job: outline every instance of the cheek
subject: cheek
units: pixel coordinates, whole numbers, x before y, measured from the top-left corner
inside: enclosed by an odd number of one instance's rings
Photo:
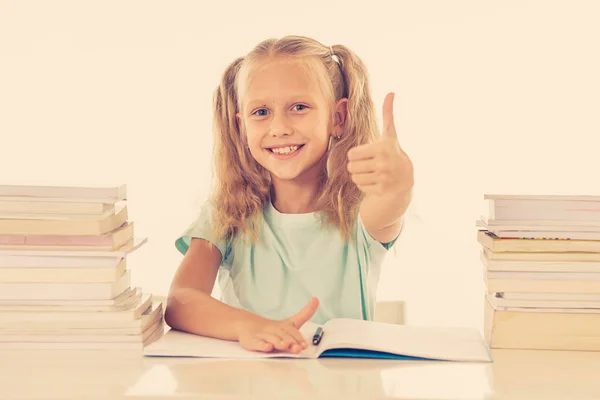
[[[314,132],[319,132],[312,138],[313,143],[317,146],[314,147],[317,147],[321,149],[326,149],[329,145],[330,137],[329,133],[327,129],[321,126]]]
[[[251,153],[254,157],[259,157],[263,151],[261,143],[262,138],[258,135],[253,135],[252,133],[248,133],[246,137],[247,145],[248,146]]]
[[[248,138],[248,144],[247,144],[250,150],[253,154],[255,154],[261,151],[262,149],[259,142],[250,138]]]
[[[320,138],[314,140],[313,142],[313,146],[312,146],[319,154],[323,153],[328,150],[329,144],[329,139],[324,137],[318,137]]]

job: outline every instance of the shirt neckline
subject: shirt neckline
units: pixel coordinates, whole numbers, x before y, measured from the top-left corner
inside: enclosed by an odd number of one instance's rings
[[[312,225],[317,222],[318,218],[317,212],[301,213],[296,214],[288,213],[283,213],[277,210],[273,205],[271,200],[268,200],[265,209],[265,217],[269,223],[279,226],[283,226],[292,224],[297,226],[298,225],[303,225],[305,226]]]

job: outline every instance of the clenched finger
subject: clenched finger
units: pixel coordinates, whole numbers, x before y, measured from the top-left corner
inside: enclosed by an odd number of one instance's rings
[[[285,340],[279,335],[275,333],[263,333],[265,332],[256,334],[256,338],[257,337],[267,342],[272,344],[276,349],[282,351],[290,349],[290,343],[285,342]]]
[[[351,178],[353,182],[357,184],[358,185],[369,185],[376,184],[378,181],[378,175],[375,173],[366,173],[364,174],[352,174]]]
[[[303,348],[307,348],[308,346],[305,339],[302,334],[299,330],[292,326],[290,326],[285,328],[287,334],[294,338],[298,345],[299,345]]]
[[[292,335],[286,330],[282,328],[279,334],[283,339],[285,342],[289,344],[289,346],[290,350],[293,346],[297,346],[301,348],[302,348],[301,342],[298,341],[297,338]]]
[[[376,165],[377,163],[373,160],[361,160],[357,161],[351,161],[347,164],[347,168],[349,172],[353,174],[356,173],[367,173],[376,171]]]
[[[244,342],[243,345],[244,348],[251,351],[270,352],[272,351],[274,347],[273,344],[267,342],[257,337],[252,339],[251,338],[248,342]]]

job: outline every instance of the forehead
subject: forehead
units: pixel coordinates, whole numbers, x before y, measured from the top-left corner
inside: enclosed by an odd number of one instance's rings
[[[285,59],[274,59],[249,71],[244,91],[244,102],[247,106],[251,106],[260,103],[280,102],[303,98],[307,101],[316,101],[323,100],[323,92],[319,80],[319,76],[315,66],[310,64],[305,61]]]

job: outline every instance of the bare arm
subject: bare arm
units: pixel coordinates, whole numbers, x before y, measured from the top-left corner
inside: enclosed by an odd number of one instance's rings
[[[383,195],[367,195],[360,205],[360,214],[366,229],[374,239],[382,243],[388,243],[395,239],[399,234],[402,226],[403,217],[412,199],[412,191],[408,191],[395,193],[387,193]]]
[[[167,305],[165,312],[165,321],[172,328],[200,335],[235,341],[239,340],[239,334],[244,324],[265,321],[255,314],[229,306],[211,296],[212,291],[222,257],[220,251],[203,239],[194,238],[175,275],[170,288]]]

